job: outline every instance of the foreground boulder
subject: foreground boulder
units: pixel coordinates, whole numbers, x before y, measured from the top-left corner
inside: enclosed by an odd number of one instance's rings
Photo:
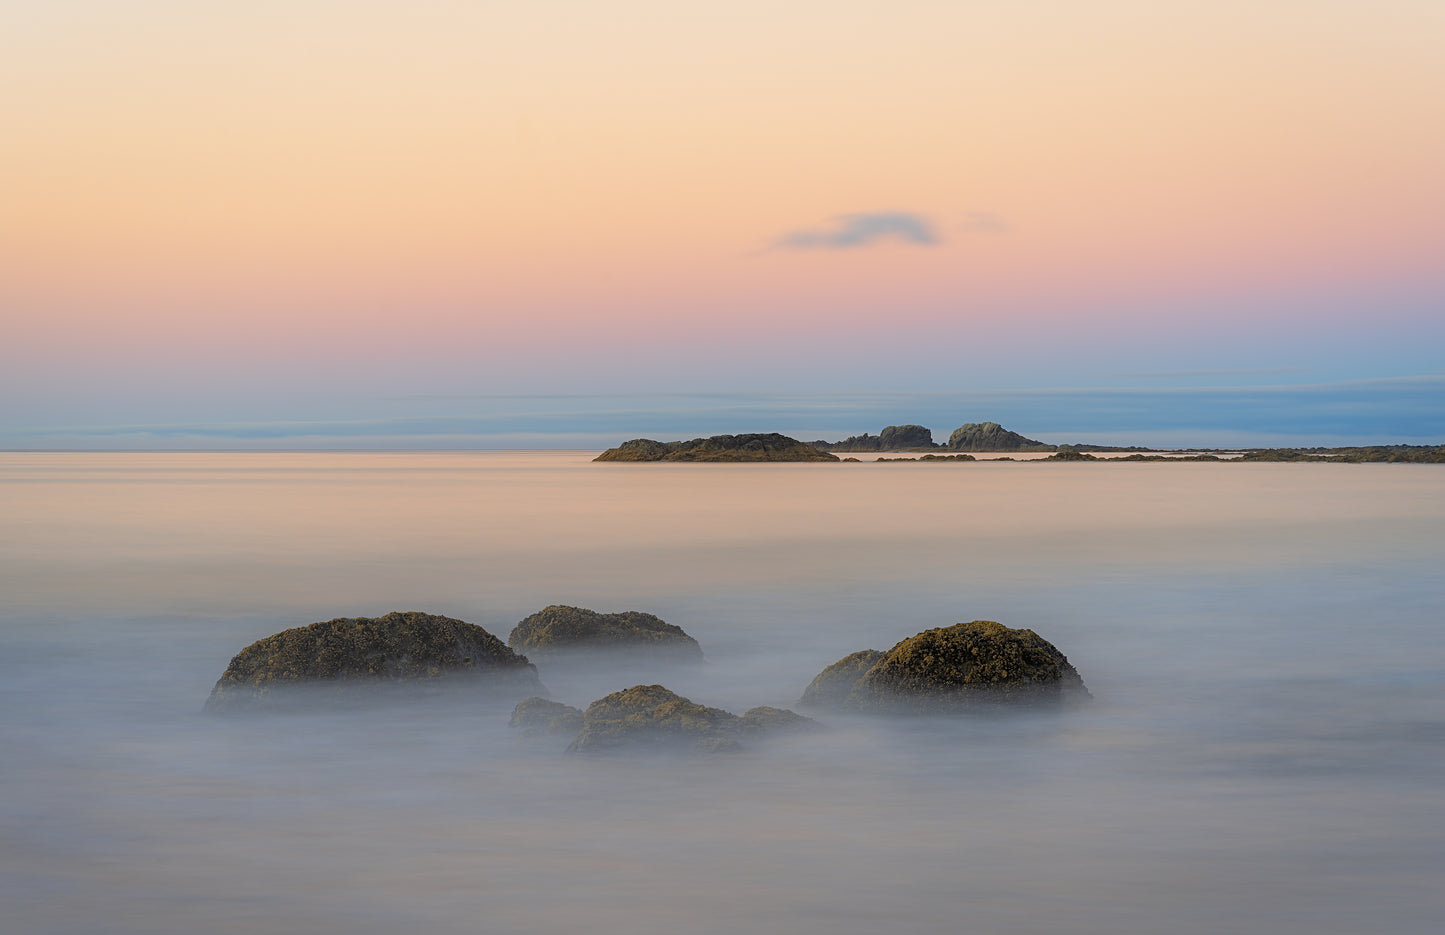
[[[862,671],[839,703],[839,683],[867,661],[863,653],[848,657],[821,673],[819,679],[834,672],[814,693],[821,703],[831,703],[848,712],[889,714],[947,714],[973,709],[1001,706],[1056,705],[1087,700],[1090,696],[1079,674],[1058,649],[1029,629],[1012,629],[992,621],[975,621],[924,631],[899,643]]]
[[[605,614],[582,608],[553,604],[523,620],[509,633],[508,644],[513,650],[529,652],[539,657],[559,651],[574,650],[599,650],[625,652],[630,658],[651,660],[702,661],[702,651],[697,641],[678,626],[670,624],[651,614],[635,611]]]
[[[234,657],[216,684],[204,708],[213,713],[286,707],[302,702],[360,700],[400,689],[412,694],[417,689],[457,684],[477,687],[485,696],[519,696],[545,693],[534,666],[482,627],[447,617],[417,612],[394,612],[378,618],[341,618],[290,629],[253,643]]]
[[[522,729],[524,737],[555,736],[559,735],[574,736],[583,728],[583,711],[565,704],[540,697],[530,697],[518,703],[510,719],[510,726]]]
[[[811,461],[838,461],[836,456],[794,439],[777,433],[722,435],[684,441],[660,442],[649,439],[633,439],[600,454],[594,461],[613,461],[754,462],[775,461],[788,462]]]
[[[818,726],[813,720],[783,709],[753,708],[743,718],[720,709],[699,705],[658,685],[639,685],[607,696],[591,704],[584,714],[582,731],[568,748],[568,753],[599,754],[619,752],[728,752],[741,749],[745,741],[770,733],[812,729]]]

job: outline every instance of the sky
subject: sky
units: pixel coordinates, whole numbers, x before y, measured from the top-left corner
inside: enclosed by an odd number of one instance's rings
[[[910,421],[943,436],[965,422],[996,421],[1041,441],[1184,445],[1442,443],[1445,433],[1445,5],[1435,0],[844,2],[681,4],[659,0],[489,2],[292,0],[209,5],[176,0],[0,1],[0,449],[606,447],[626,438],[764,431],[833,439]]]

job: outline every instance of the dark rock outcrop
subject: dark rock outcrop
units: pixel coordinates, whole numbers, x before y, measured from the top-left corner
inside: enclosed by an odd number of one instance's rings
[[[341,618],[290,629],[253,643],[234,657],[216,684],[204,708],[209,713],[286,708],[299,703],[353,702],[370,699],[390,689],[414,693],[417,689],[459,684],[477,687],[486,696],[513,697],[545,693],[534,666],[482,627],[446,617],[417,612],[394,612],[378,618]]]
[[[806,707],[842,707],[853,686],[861,676],[884,656],[883,652],[869,649],[853,653],[824,669],[809,685],[805,690],[799,704]]]
[[[1010,451],[1019,450],[1052,451],[1054,446],[1028,438],[1005,429],[997,423],[987,422],[975,424],[965,424],[951,433],[947,447],[955,451]]]
[[[593,461],[763,462],[838,461],[835,455],[778,433],[762,434],[721,435],[687,441],[661,442],[648,439],[633,439],[600,454]]]
[[[805,729],[812,720],[782,709],[754,708],[742,718],[723,710],[699,705],[658,685],[639,685],[607,696],[592,703],[585,712],[582,730],[568,748],[568,753],[599,754],[622,752],[684,752],[703,753],[728,752],[741,749],[745,741],[767,733]]]
[[[909,424],[898,426],[886,426],[880,433],[880,448],[884,450],[892,450],[916,448],[935,448],[930,430],[922,426]]]
[[[863,452],[920,449],[930,449],[938,447],[932,440],[931,430],[922,426],[910,424],[899,426],[886,426],[877,437],[867,433],[857,436],[851,436],[838,442],[832,443],[820,440],[808,443],[819,450],[849,452]]]
[[[842,705],[845,709],[868,713],[937,714],[988,706],[1054,704],[1084,700],[1090,696],[1079,674],[1058,649],[1029,629],[1012,629],[993,621],[977,621],[924,631],[897,644],[856,681]]]
[[[574,736],[583,728],[583,710],[540,697],[530,697],[518,703],[510,719],[510,726],[522,729],[524,737],[556,736]]]
[[[577,649],[617,651],[636,659],[664,659],[672,661],[702,661],[702,652],[697,641],[678,626],[666,623],[654,615],[637,611],[603,614],[579,607],[552,605],[522,620],[511,632],[507,643],[513,650],[528,652],[540,658],[550,653]]]

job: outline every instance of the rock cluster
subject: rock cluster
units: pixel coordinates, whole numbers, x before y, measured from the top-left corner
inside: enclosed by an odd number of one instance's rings
[[[1052,705],[1081,701],[1091,697],[1079,674],[1058,649],[1029,629],[1012,629],[992,621],[979,621],[924,631],[897,644],[885,654],[868,651],[852,654],[822,672],[805,691],[804,704],[860,713],[899,714],[944,714],[985,707],[1009,705]]]
[[[234,657],[215,685],[204,709],[213,713],[288,706],[302,697],[287,689],[323,689],[333,697],[359,697],[358,692],[393,686],[412,688],[466,680],[490,694],[517,696],[545,693],[534,666],[482,627],[447,617],[417,612],[394,612],[378,618],[340,618],[289,629],[253,643]],[[307,701],[323,700],[317,691],[307,691]]]
[[[632,439],[595,457],[595,461],[644,462],[648,461],[687,462],[776,462],[837,461],[836,456],[778,433],[761,434],[722,435],[685,441],[661,442],[648,439]]]
[[[527,652],[540,659],[551,653],[569,650],[624,650],[629,657],[641,660],[702,661],[702,651],[697,641],[678,626],[670,624],[651,614],[635,611],[605,614],[573,606],[551,605],[519,622],[509,635],[508,644],[513,650]]]

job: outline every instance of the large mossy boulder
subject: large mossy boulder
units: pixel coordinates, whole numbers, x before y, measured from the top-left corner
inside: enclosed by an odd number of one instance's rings
[[[211,713],[282,708],[305,704],[362,701],[389,694],[415,694],[419,691],[462,685],[486,697],[516,697],[545,693],[535,666],[482,627],[448,617],[416,612],[394,612],[378,618],[340,618],[289,629],[253,643],[234,657],[216,684],[204,708]]]
[[[870,649],[853,653],[824,669],[806,688],[799,703],[802,707],[841,707],[859,678],[886,654],[880,651]]]
[[[948,714],[975,709],[1026,706],[1051,706],[1083,701],[1091,697],[1079,674],[1058,649],[1031,630],[1008,628],[996,622],[979,620],[925,631],[900,642],[861,672],[844,695],[839,684],[865,664],[867,658],[863,652],[843,659],[818,677],[833,673],[814,694],[818,704],[831,704],[843,710],[871,714]]]
[[[818,725],[812,720],[784,709],[754,708],[741,717],[720,709],[697,704],[658,685],[639,685],[609,695],[592,703],[584,713],[582,730],[568,748],[568,753],[599,754],[626,752],[681,752],[704,753],[729,752],[741,749],[746,741],[770,733],[804,730]]]
[[[694,662],[702,661],[702,651],[697,641],[678,626],[667,623],[654,615],[642,612],[599,613],[585,608],[553,604],[520,621],[509,635],[508,644],[513,650],[531,653],[537,657],[577,650],[602,651],[623,655],[632,660]]]
[[[600,454],[593,460],[634,462],[651,461],[678,462],[778,462],[839,461],[835,455],[779,433],[758,433],[754,434],[721,435],[684,441],[662,442],[646,439],[633,439]]]

